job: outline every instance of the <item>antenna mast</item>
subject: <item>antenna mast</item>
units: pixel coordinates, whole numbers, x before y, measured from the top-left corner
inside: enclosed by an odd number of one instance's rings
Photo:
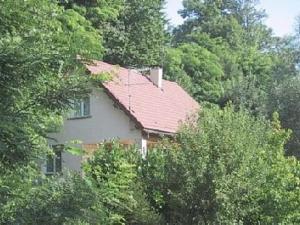
[[[129,107],[129,112],[131,112],[131,99],[130,84],[130,80],[131,72],[131,68],[129,68],[128,71],[128,85],[127,83],[128,89],[128,99],[129,103],[128,101]]]
[[[132,70],[136,71],[142,74],[147,71],[150,71],[150,68],[149,67],[141,68],[140,69],[135,67],[128,67],[128,78],[127,83],[128,81],[127,85],[128,91],[128,108],[131,113],[131,97],[132,99],[131,92],[131,86],[134,85],[142,85],[140,84],[131,84],[131,74]]]

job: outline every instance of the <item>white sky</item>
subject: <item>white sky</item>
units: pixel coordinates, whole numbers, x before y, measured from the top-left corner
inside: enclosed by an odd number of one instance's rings
[[[261,0],[260,2],[259,8],[265,9],[268,16],[265,22],[267,25],[273,29],[275,35],[279,36],[283,36],[293,32],[295,27],[295,19],[300,13],[300,0]],[[182,8],[181,0],[167,0],[166,11],[168,18],[173,25],[177,25],[183,22],[182,18],[178,15],[177,11]]]

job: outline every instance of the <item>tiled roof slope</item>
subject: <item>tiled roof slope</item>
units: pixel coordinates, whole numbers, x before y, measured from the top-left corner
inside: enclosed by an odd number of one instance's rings
[[[198,103],[183,90],[177,83],[163,80],[162,89],[159,88],[152,83],[149,78],[136,71],[123,68],[105,63],[101,61],[94,61],[86,66],[91,74],[98,74],[102,72],[111,72],[113,79],[102,84],[110,96],[128,112],[142,127],[144,129],[169,133],[176,133],[181,123],[185,121],[189,115],[196,112],[199,108]]]

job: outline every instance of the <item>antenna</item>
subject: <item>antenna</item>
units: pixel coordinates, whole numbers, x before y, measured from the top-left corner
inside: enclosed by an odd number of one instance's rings
[[[131,112],[131,99],[130,84],[130,80],[131,72],[131,68],[129,68],[128,71],[128,85],[127,83],[128,89],[128,100],[129,112]]]
[[[149,70],[152,68],[148,67],[140,68],[134,67],[136,68],[132,68],[138,72],[142,73],[143,74],[145,72],[151,71]]]
[[[142,74],[151,70],[151,68],[149,67],[140,68],[134,67],[128,67],[127,72],[128,70],[127,77],[128,78],[127,81],[128,97],[128,108],[131,113],[131,97],[132,99],[131,90],[131,86],[140,85],[144,85],[148,83],[131,83],[131,76],[132,70],[136,71]]]

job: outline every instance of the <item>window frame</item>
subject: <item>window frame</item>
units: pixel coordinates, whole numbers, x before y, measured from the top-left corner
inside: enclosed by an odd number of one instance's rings
[[[48,175],[53,175],[57,174],[62,173],[62,154],[64,147],[63,145],[52,145],[48,146],[52,149],[53,149],[54,155],[47,154],[49,155],[46,156],[45,169],[45,174]],[[48,164],[51,159],[51,162],[53,170],[51,171],[48,170],[49,168]],[[59,167],[57,166],[58,164],[59,166]]]
[[[72,101],[73,107],[73,108],[70,113],[68,119],[74,119],[87,118],[91,117],[91,111],[90,96],[84,98],[83,99],[75,100]],[[79,107],[77,109],[77,105],[78,103]],[[88,110],[85,109],[87,108]],[[87,106],[89,107],[86,107]]]

